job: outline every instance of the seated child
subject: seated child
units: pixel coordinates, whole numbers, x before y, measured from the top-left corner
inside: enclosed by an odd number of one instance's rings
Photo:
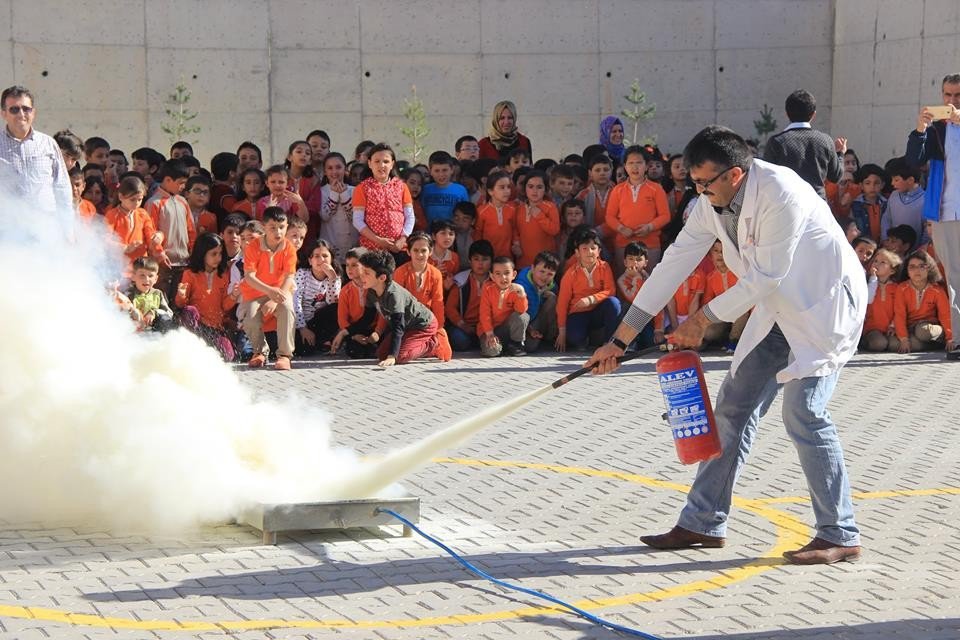
[[[422,231],[414,231],[407,239],[407,251],[412,260],[396,268],[393,277],[394,282],[405,288],[420,302],[431,309],[441,329],[444,322],[443,277],[438,268],[429,263],[429,259],[433,249],[433,239],[426,233]]]
[[[728,268],[723,257],[722,243],[717,239],[711,248],[709,255],[715,268],[706,277],[702,305],[705,305],[715,298],[721,295],[737,283],[738,279]],[[747,322],[749,315],[749,310],[732,323],[721,322],[713,323],[706,327],[704,335],[704,345],[710,345],[715,344],[724,346],[725,351],[732,354]]]
[[[668,303],[666,309],[670,325],[670,330],[673,331],[690,316],[694,314],[702,305],[702,299],[705,287],[705,279],[700,269],[695,269],[681,285]]]
[[[456,241],[456,235],[455,228],[452,222],[448,220],[436,220],[431,225],[430,230],[434,243],[433,249],[429,259],[430,264],[438,268],[443,278],[443,291],[445,297],[454,285],[454,277],[460,270],[460,257],[452,248]]]
[[[265,236],[257,240],[252,240],[244,246],[244,275],[241,284],[243,327],[253,349],[253,356],[248,363],[250,367],[263,367],[266,362],[266,344],[263,327],[267,315],[276,316],[278,345],[275,369],[289,371],[295,346],[294,341],[295,318],[292,297],[296,267],[296,250],[286,238],[287,216],[280,207],[268,207],[263,214]]]
[[[921,249],[910,254],[906,261],[907,280],[901,283],[896,292],[894,307],[894,325],[899,344],[897,351],[902,354],[923,350],[941,348],[952,341],[952,334],[949,303],[945,291],[938,284],[941,278],[935,263],[931,257]]]
[[[374,307],[366,305],[366,290],[363,284],[362,269],[359,259],[368,251],[362,247],[357,247],[347,251],[345,255],[345,269],[348,281],[341,289],[337,307],[338,324],[339,330],[331,342],[330,353],[334,356],[344,344],[346,353],[349,358],[372,358],[375,354],[379,336],[376,332],[377,312]]]
[[[341,290],[341,274],[339,265],[333,260],[333,248],[325,241],[320,239],[309,254],[309,268],[298,269],[295,276],[294,309],[298,333],[296,339],[296,352],[308,355],[322,349],[325,353],[329,351],[333,340],[338,331],[338,303]]]
[[[881,249],[876,252],[871,268],[871,275],[868,287],[868,304],[860,344],[861,348],[874,352],[895,351],[899,348],[899,341],[896,336],[894,321],[895,299],[898,287],[897,276],[903,260],[897,255],[886,249]]]
[[[134,260],[132,283],[126,294],[132,305],[131,315],[137,323],[138,331],[151,331],[166,332],[174,327],[173,313],[163,291],[154,287],[159,277],[159,265],[157,261],[148,257],[141,257]]]
[[[360,257],[363,283],[366,289],[367,304],[376,307],[383,318],[379,324],[387,327],[376,352],[380,366],[387,367],[407,363],[417,358],[434,356],[443,361],[449,361],[452,355],[448,346],[444,346],[438,335],[439,325],[431,310],[419,302],[405,289],[392,280],[395,264],[393,256],[388,251],[376,250],[367,252]]]
[[[519,271],[515,282],[525,289],[528,307],[527,312],[530,318],[524,347],[527,353],[535,353],[543,343],[554,344],[558,331],[556,321],[557,286],[555,279],[559,266],[559,258],[551,251],[543,251],[534,258],[534,264]]]
[[[854,249],[857,254],[861,264],[866,272],[869,271],[872,258],[877,248],[876,244],[870,237],[864,236],[857,236],[851,243]]]
[[[570,346],[574,349],[584,349],[588,347],[591,330],[602,329],[604,342],[613,334],[619,321],[621,307],[616,295],[616,285],[611,266],[600,258],[600,237],[594,229],[588,228],[577,236],[576,245],[577,264],[565,272],[561,281],[556,311],[557,315],[558,335],[555,344],[558,351],[563,352]]]
[[[469,251],[469,269],[459,272],[455,278],[455,285],[451,290],[445,306],[447,325],[447,333],[454,351],[464,351],[480,348],[479,340],[476,328],[479,321],[479,303],[483,286],[489,278],[493,254],[493,246],[487,240],[478,240],[471,245]]]
[[[495,357],[504,354],[510,356],[525,356],[524,342],[530,318],[527,312],[528,303],[524,287],[513,282],[515,274],[513,262],[508,256],[498,256],[493,262],[491,277],[484,285],[481,294],[477,331],[480,341],[482,354],[486,357]]]
[[[181,325],[197,335],[213,348],[217,349],[226,362],[234,361],[235,352],[232,343],[225,330],[225,319],[227,314],[236,304],[236,299],[228,294],[229,278],[222,239],[214,233],[205,232],[199,235],[178,286],[175,303],[181,310],[180,317]]]
[[[884,242],[884,248],[892,251],[903,259],[916,248],[917,240],[917,235],[913,228],[909,225],[904,224],[893,227],[888,230]]]
[[[637,242],[630,242],[624,248],[624,272],[617,280],[618,295],[621,301],[622,314],[624,316],[647,278],[645,269],[647,262],[647,251],[645,246]],[[657,344],[665,343],[664,328],[664,317],[662,311],[654,317],[653,323],[648,323],[630,346],[636,349],[642,349]]]

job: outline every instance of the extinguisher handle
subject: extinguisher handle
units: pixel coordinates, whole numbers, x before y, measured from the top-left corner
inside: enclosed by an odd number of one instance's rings
[[[616,359],[619,365],[630,360],[650,354],[662,350],[659,344],[658,345],[619,356]],[[553,382],[551,386],[555,389],[591,371],[593,367],[583,367]]]

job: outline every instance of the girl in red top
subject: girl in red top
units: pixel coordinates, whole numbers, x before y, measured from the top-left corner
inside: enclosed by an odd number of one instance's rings
[[[236,298],[228,294],[229,279],[223,241],[218,234],[202,233],[197,239],[186,268],[182,274],[175,300],[176,306],[181,307],[181,324],[202,339],[209,345],[217,349],[226,362],[234,360],[234,348],[224,329],[225,314],[236,305]]]
[[[897,351],[902,354],[927,349],[933,349],[951,343],[952,339],[949,304],[946,293],[938,284],[942,279],[934,261],[925,251],[917,250],[906,259],[907,273],[907,280],[900,284],[896,292],[894,307],[894,325],[899,344]]]
[[[546,189],[546,175],[539,171],[534,171],[528,174],[524,189],[525,201],[518,204],[516,214],[515,237],[513,252],[517,257],[517,267],[521,269],[533,265],[535,256],[544,251],[554,251],[560,227],[559,213],[553,203],[545,199]]]
[[[387,250],[393,254],[398,265],[410,259],[406,253],[407,238],[413,231],[415,220],[412,197],[407,185],[394,174],[395,155],[391,147],[383,142],[370,148],[367,163],[372,175],[356,185],[352,195],[354,225],[359,232],[361,245],[366,248]]]
[[[649,268],[651,270],[658,264],[661,252],[660,230],[670,222],[670,211],[665,192],[659,184],[646,178],[646,167],[648,152],[635,144],[625,151],[625,165],[628,177],[626,181],[617,185],[610,194],[606,212],[606,223],[617,233],[614,237],[616,269],[619,273],[623,268],[623,249],[630,241],[639,242],[647,247]]]
[[[895,299],[898,285],[896,277],[903,260],[895,253],[886,249],[881,249],[876,252],[871,268],[871,278],[868,286],[869,292],[868,303],[860,346],[866,350],[878,352],[898,350],[899,341],[896,337],[894,325]]]
[[[511,190],[513,185],[509,174],[503,171],[495,171],[488,176],[486,185],[487,203],[479,208],[474,230],[474,238],[488,240],[494,246],[494,257],[511,255],[513,242],[515,234],[516,210],[510,199]]]
[[[248,168],[242,172],[238,180],[237,190],[243,196],[241,200],[238,200],[231,210],[232,213],[243,213],[249,220],[256,219],[257,203],[262,197],[268,195],[265,188],[266,176],[261,170],[255,168]]]

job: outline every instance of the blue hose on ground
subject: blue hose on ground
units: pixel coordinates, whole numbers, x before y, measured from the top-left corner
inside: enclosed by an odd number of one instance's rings
[[[543,599],[560,606],[595,624],[614,631],[649,640],[660,640],[660,638],[641,631],[605,620],[586,611],[545,593],[503,581],[492,576],[475,566],[463,558],[444,543],[424,532],[409,520],[392,510],[378,507],[375,511],[388,514],[395,518],[424,538],[443,550],[469,571],[499,586]]]

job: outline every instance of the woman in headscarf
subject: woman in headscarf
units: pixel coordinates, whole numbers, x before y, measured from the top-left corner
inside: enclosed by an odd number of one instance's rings
[[[609,156],[617,162],[622,164],[625,147],[623,143],[624,137],[624,127],[622,122],[617,116],[606,116],[600,124],[600,131],[599,142],[606,150]]]
[[[524,149],[532,156],[530,140],[518,131],[516,126],[517,112],[515,105],[509,101],[500,101],[494,107],[489,135],[479,141],[480,158],[487,158],[495,160],[505,159],[509,153],[515,149]]]

